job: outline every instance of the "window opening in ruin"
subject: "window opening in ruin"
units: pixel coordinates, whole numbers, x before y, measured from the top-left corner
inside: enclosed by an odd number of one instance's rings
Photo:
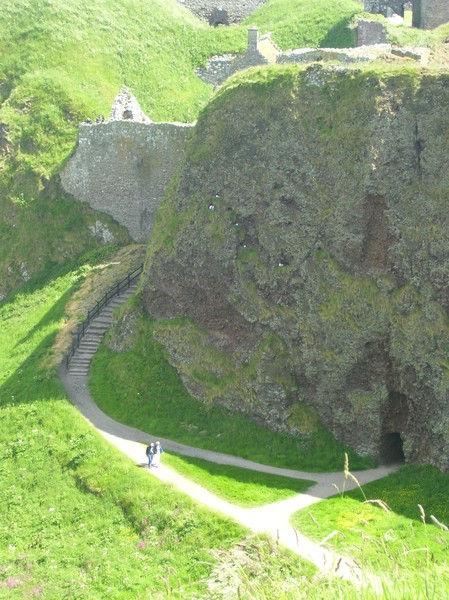
[[[413,18],[413,7],[412,2],[406,2],[403,6],[403,24],[411,27],[412,26]]]
[[[385,435],[383,439],[380,459],[383,464],[402,463],[406,462],[405,461],[405,457],[403,449],[403,441],[400,432],[392,432]]]

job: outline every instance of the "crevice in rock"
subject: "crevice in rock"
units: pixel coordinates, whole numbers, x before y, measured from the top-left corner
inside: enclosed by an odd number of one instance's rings
[[[364,238],[361,256],[361,261],[362,267],[366,270],[374,268],[379,269],[386,270],[390,267],[389,252],[389,247],[393,244],[393,239],[389,231],[389,223],[386,214],[387,207],[386,200],[383,196],[369,195],[366,199],[364,207],[364,219],[365,227]]]

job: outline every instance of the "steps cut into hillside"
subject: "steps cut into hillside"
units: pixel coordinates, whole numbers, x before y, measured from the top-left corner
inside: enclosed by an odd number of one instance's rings
[[[137,281],[128,288],[116,296],[104,307],[96,318],[91,321],[75,353],[69,362],[68,373],[74,377],[87,377],[92,359],[98,348],[106,332],[109,328],[112,322],[112,317],[114,310],[120,306],[137,290]]]

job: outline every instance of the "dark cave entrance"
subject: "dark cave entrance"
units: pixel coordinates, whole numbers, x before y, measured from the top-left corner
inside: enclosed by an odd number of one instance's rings
[[[410,418],[409,411],[410,403],[408,398],[405,394],[391,389],[388,396],[388,404],[384,407],[384,411],[382,417],[383,424],[379,448],[379,459],[382,464],[404,464],[406,461],[403,444],[403,436],[404,431],[408,431],[408,425]]]
[[[229,16],[227,11],[222,8],[215,7],[210,14],[208,19],[209,25],[214,27],[223,26],[229,26],[230,21],[229,20]]]
[[[380,459],[383,464],[396,464],[405,463],[405,457],[403,449],[403,442],[401,434],[398,432],[385,433],[382,440],[380,455]]]

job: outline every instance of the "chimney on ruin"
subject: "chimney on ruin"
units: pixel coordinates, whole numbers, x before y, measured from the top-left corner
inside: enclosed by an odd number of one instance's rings
[[[259,32],[258,28],[253,27],[253,28],[248,29],[248,50],[251,51],[257,51],[258,49],[259,37]]]

